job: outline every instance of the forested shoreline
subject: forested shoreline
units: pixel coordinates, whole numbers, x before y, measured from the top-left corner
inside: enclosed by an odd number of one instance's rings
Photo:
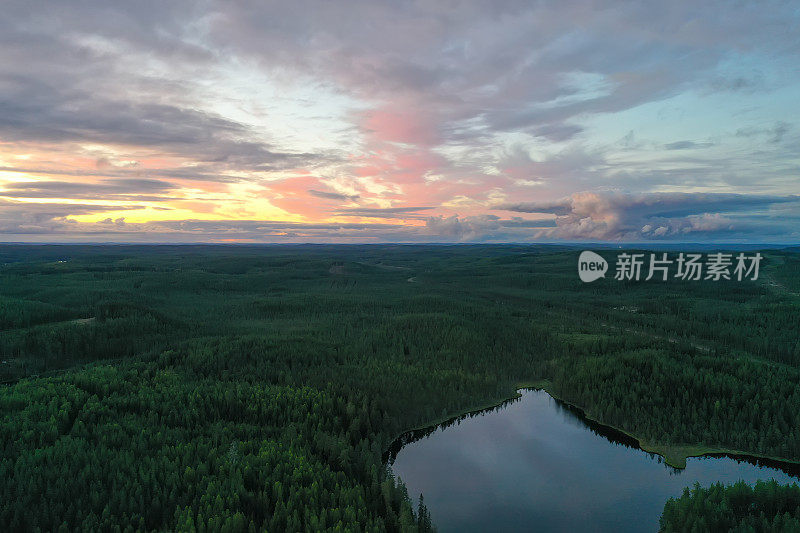
[[[692,488],[686,488],[681,496],[668,501],[661,519],[661,530],[667,533],[689,531],[750,531],[764,533],[780,531],[787,532],[800,530],[800,488],[797,484],[787,485],[759,481],[753,486],[740,482],[730,485],[714,484],[707,488],[696,485]]]
[[[418,506],[383,463],[384,452],[400,433],[509,395],[517,383],[548,380],[555,395],[586,409],[600,421],[655,444],[729,449],[800,461],[800,341],[797,335],[800,256],[795,250],[768,251],[761,282],[700,282],[695,284],[612,282],[582,285],[575,274],[575,250],[552,246],[386,246],[165,247],[0,246],[1,381],[13,382],[0,388],[0,496],[0,522],[12,530],[142,529],[222,531],[273,530],[428,530],[436,514]]]

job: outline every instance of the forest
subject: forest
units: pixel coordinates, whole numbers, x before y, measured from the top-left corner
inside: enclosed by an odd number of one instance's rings
[[[766,250],[758,281],[579,281],[576,271],[578,248],[550,245],[410,245],[140,246],[2,245],[0,251],[0,525],[8,531],[150,531],[430,531],[437,515],[392,475],[383,458],[398,435],[512,396],[518,386],[537,383],[598,421],[619,428],[679,465],[687,454],[725,451],[800,462],[800,248]],[[797,486],[694,486],[665,506],[661,527],[666,531],[763,528],[765,524],[798,524]],[[596,250],[610,259],[613,250]]]
[[[666,533],[688,531],[748,531],[762,533],[800,531],[800,488],[797,484],[782,486],[773,481],[767,482],[757,481],[754,487],[742,482],[726,486],[718,483],[706,488],[695,485],[692,489],[686,488],[682,496],[668,500],[661,519],[661,528]]]

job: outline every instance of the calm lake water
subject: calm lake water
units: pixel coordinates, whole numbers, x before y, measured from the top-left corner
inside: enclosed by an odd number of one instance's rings
[[[406,436],[390,453],[395,475],[403,479],[413,500],[421,493],[439,531],[657,531],[659,516],[667,499],[681,494],[684,487],[699,483],[767,480],[773,478],[782,483],[798,481],[798,467],[786,466],[787,471],[724,457],[688,458],[685,471],[668,467],[659,457],[642,451],[635,440],[584,419],[581,413],[550,397],[545,391],[522,391],[522,397],[496,409],[465,418],[451,425]]]

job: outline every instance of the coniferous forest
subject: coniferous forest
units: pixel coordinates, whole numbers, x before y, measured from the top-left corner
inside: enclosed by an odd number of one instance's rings
[[[0,527],[8,531],[320,531],[430,531],[436,516],[389,471],[383,457],[397,435],[512,396],[517,387],[535,383],[597,420],[628,433],[678,467],[688,454],[725,451],[800,462],[800,250],[766,250],[758,281],[601,281],[585,285],[576,276],[577,249],[561,246],[484,245],[436,246],[369,245],[225,246],[4,246],[0,248]],[[798,487],[761,483],[691,488],[666,504],[660,525],[664,531],[792,531],[800,527]]]
[[[697,486],[685,489],[682,497],[668,500],[661,521],[661,527],[666,532],[697,531],[750,531],[767,533],[777,531],[800,531],[800,488],[796,485],[782,486],[774,482],[757,481],[754,487],[742,482],[726,486],[715,484],[706,488]]]

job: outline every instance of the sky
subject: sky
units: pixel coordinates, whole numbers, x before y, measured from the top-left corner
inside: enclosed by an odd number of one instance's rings
[[[0,242],[366,242],[671,242],[800,243],[800,2],[792,2],[350,1],[52,1],[4,0],[0,17]]]

